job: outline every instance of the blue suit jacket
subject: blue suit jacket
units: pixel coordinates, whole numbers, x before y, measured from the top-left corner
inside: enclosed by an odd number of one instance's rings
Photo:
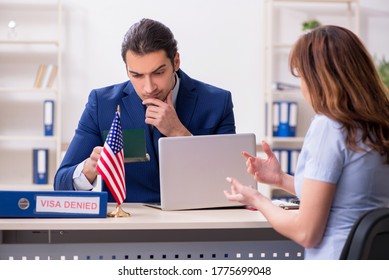
[[[125,170],[127,194],[126,202],[160,202],[159,169],[157,145],[159,137],[165,137],[156,130],[152,138],[148,126],[145,122],[145,109],[140,98],[136,93],[131,83],[128,81],[123,83],[99,89],[92,90],[84,111],[79,122],[78,127],[62,162],[55,176],[54,185],[54,190],[74,190],[72,176],[78,164],[89,157],[94,147],[104,145],[104,137],[103,132],[110,129],[118,104],[120,104],[122,129],[144,128],[146,132],[146,148],[150,156],[150,161],[130,163],[125,164]],[[176,102],[176,112],[183,125],[194,135],[219,134],[230,134],[235,133],[235,125],[231,93],[224,90],[190,78],[183,71],[179,70],[180,86]],[[109,192],[109,201],[114,201]],[[105,184],[102,190],[107,190]]]

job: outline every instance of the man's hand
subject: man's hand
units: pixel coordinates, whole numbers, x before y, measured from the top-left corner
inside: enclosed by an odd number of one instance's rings
[[[178,117],[172,102],[172,93],[169,93],[167,97],[165,102],[155,98],[148,98],[143,101],[143,105],[147,106],[145,122],[150,125],[155,126],[163,135],[171,137],[172,136],[190,136],[191,134],[181,122]]]
[[[93,150],[90,156],[85,162],[82,172],[86,177],[91,184],[93,183],[96,178],[98,174],[97,170],[96,169],[98,159],[100,158],[103,147],[99,146],[96,146]]]

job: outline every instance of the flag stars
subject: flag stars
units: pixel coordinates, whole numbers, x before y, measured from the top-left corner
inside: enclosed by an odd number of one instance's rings
[[[113,122],[109,133],[107,137],[107,143],[111,148],[114,153],[115,154],[116,154],[121,151],[123,147],[122,134],[121,124],[120,123],[119,118],[115,118],[114,122]]]

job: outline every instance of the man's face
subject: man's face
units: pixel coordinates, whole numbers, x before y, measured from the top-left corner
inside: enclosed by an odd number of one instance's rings
[[[130,51],[126,52],[126,62],[127,74],[139,97],[143,100],[150,98],[155,98],[164,101],[173,88],[175,83],[174,73],[179,69],[180,60],[178,52],[174,60],[174,65],[173,65],[163,49],[155,52],[144,55],[137,55]]]

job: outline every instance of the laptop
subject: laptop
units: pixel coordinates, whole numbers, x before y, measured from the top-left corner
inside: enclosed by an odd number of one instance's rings
[[[230,190],[230,184],[226,181],[226,177],[233,177],[239,180],[242,184],[256,186],[256,182],[251,175],[246,172],[247,168],[241,152],[246,151],[253,155],[256,155],[256,143],[255,134],[249,133],[244,134],[233,134],[211,135],[187,137],[167,137],[159,139],[160,186],[161,200],[160,205],[145,204],[151,206],[158,207],[163,210],[178,210],[201,209],[231,207],[242,207],[242,204],[228,201],[224,194],[223,190]]]

